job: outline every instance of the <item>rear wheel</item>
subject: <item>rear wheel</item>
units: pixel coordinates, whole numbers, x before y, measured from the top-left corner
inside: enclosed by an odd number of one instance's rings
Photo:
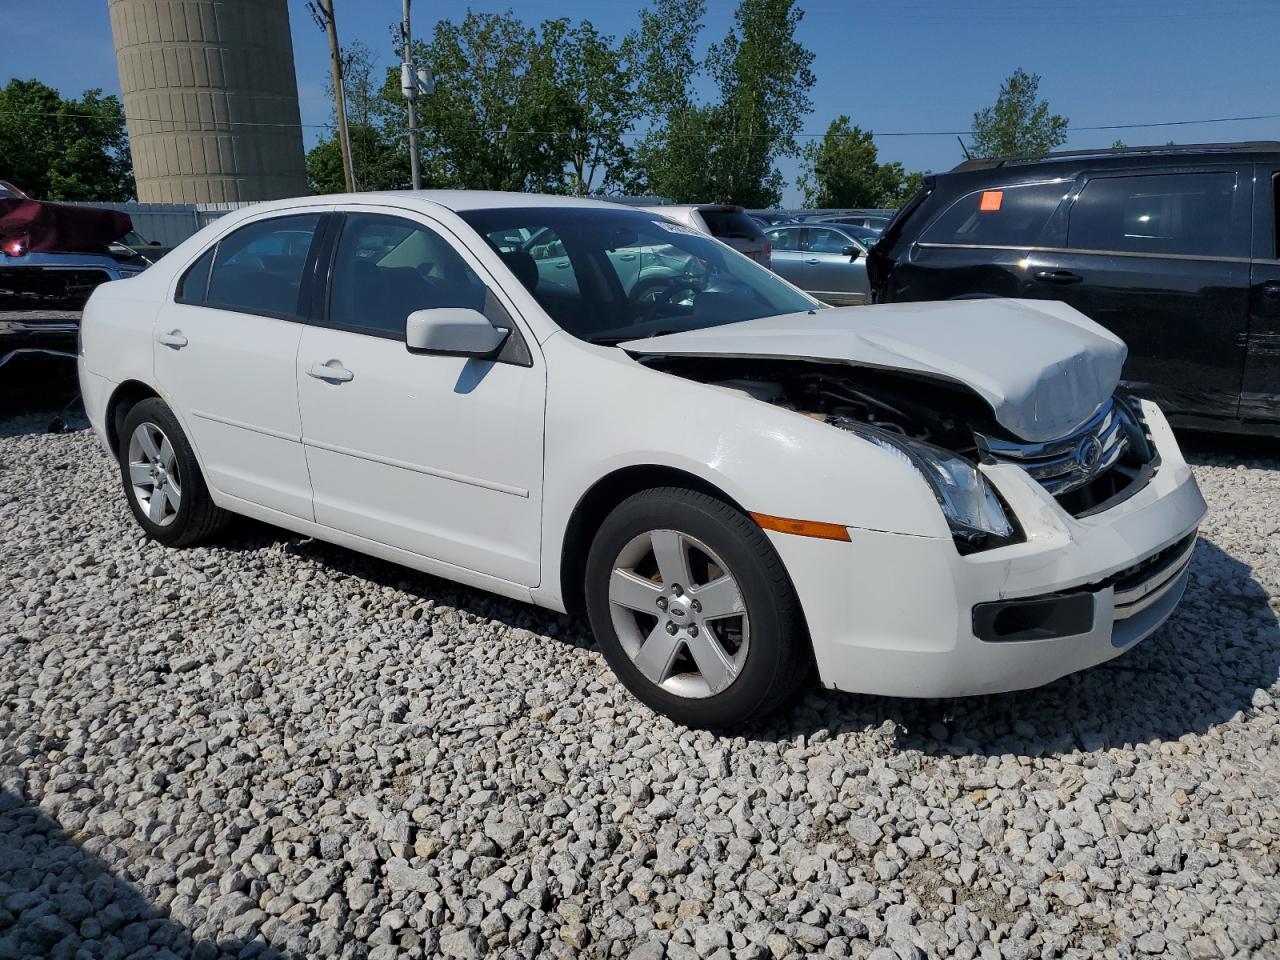
[[[642,492],[621,503],[602,523],[587,559],[586,600],[592,628],[616,675],[635,696],[656,710],[688,726],[724,728],[773,711],[791,695],[807,674],[811,662],[798,601],[779,558],[760,528],[738,510],[709,495],[679,488],[665,488]]]
[[[125,417],[120,434],[118,457],[126,497],[137,522],[150,537],[169,546],[187,546],[206,540],[224,526],[229,515],[214,504],[202,477],[193,451],[171,410],[157,397],[138,402]]]

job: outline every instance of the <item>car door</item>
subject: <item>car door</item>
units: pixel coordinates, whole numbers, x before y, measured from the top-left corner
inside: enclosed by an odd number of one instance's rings
[[[1250,310],[1244,371],[1239,414],[1241,418],[1274,425],[1280,421],[1280,236],[1276,219],[1280,204],[1280,164],[1260,164],[1255,167],[1253,232],[1254,246],[1250,277],[1249,306]]]
[[[545,371],[510,316],[513,308],[475,258],[444,228],[409,214],[391,216],[382,208],[351,208],[340,217],[329,265],[327,298],[303,333],[296,361],[303,439],[314,492],[315,520],[322,525],[447,564],[525,586],[538,585]],[[512,330],[500,355],[492,360],[409,353],[405,343],[405,320],[413,310],[465,306],[483,311],[494,324]],[[391,235],[393,242],[373,255],[361,256],[368,234]]]
[[[790,226],[772,228],[765,232],[772,245],[771,269],[786,280],[802,289],[807,289],[804,285],[804,257],[801,247],[802,228]]]
[[[297,517],[312,518],[311,491],[301,439],[295,368],[310,287],[304,280],[311,266],[315,241],[324,213],[311,211],[270,215],[236,228],[204,253],[181,275],[171,302],[162,306],[155,323],[155,372],[158,389],[182,419],[202,464],[207,483],[218,492]]]
[[[806,248],[803,263],[804,288],[823,301],[837,305],[861,304],[867,302],[868,294],[865,253],[860,247],[858,259],[853,259],[843,251],[850,246],[858,246],[853,240],[835,228],[815,225],[807,228]]]
[[[1025,271],[1025,295],[1063,300],[1121,337],[1130,349],[1123,376],[1128,384],[1172,413],[1236,418],[1243,376],[1248,307],[1252,173],[1250,168],[1215,167],[1111,171],[1084,175],[1069,204],[1065,249],[1033,253]]]

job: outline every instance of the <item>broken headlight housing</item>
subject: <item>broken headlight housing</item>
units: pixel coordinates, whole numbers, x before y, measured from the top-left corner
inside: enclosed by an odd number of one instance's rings
[[[948,450],[886,431],[860,425],[851,425],[850,429],[910,466],[932,489],[957,542],[970,548],[998,546],[1014,540],[1016,532],[999,498],[975,464]]]

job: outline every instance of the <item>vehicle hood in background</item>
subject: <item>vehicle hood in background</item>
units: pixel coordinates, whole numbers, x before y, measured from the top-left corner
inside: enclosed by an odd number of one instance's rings
[[[998,423],[1025,441],[1041,442],[1066,435],[1087,420],[1114,393],[1128,349],[1121,340],[1068,305],[1059,302],[1010,299],[973,300],[848,307],[770,317],[698,330],[624,342],[620,346],[633,355],[709,357],[780,358],[825,362],[844,362],[857,366],[906,372],[968,386],[991,406]]]
[[[133,227],[128,214],[110,209],[77,206],[24,199],[0,199],[0,244],[21,238],[29,252],[73,252],[98,251],[127,234]]]

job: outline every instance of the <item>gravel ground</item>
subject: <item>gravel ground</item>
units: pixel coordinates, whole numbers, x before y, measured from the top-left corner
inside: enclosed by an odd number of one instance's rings
[[[859,957],[1280,957],[1280,717],[1275,700],[1280,659],[1280,448],[1195,455],[1210,510],[1185,603],[1162,632],[1116,662],[1029,693],[929,704],[811,692],[784,716],[730,738],[685,730],[635,704],[612,677],[582,624],[247,522],[216,547],[173,552],[141,540],[120,495],[114,468],[86,431],[45,437],[40,416],[0,424],[0,931],[0,957],[562,957],[708,958]]]

